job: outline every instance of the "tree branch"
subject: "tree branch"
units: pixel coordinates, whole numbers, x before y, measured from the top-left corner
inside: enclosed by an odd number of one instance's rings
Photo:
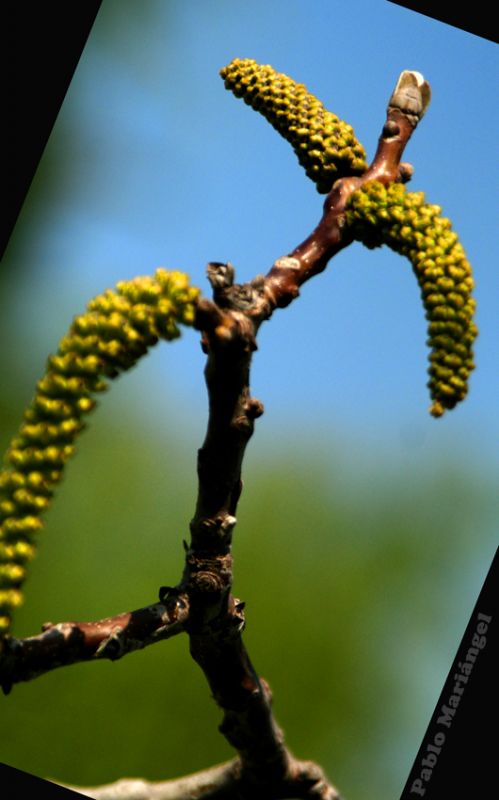
[[[385,184],[409,181],[413,173],[412,166],[401,161],[405,148],[413,132],[427,109],[430,99],[430,86],[418,72],[403,71],[400,76],[394,91],[389,100],[386,119],[378,143],[376,154],[368,170],[361,177],[348,177],[336,181],[325,201],[322,219],[308,238],[300,244],[286,257],[277,260],[265,279],[265,289],[276,307],[286,307],[299,293],[299,287],[308,279],[324,270],[331,258],[352,241],[344,229],[345,206],[351,194],[368,181],[377,180]]]
[[[239,759],[234,760],[182,778],[160,782],[152,782],[136,779],[122,779],[114,783],[96,787],[83,787],[63,785],[67,788],[80,793],[95,800],[195,800],[243,800],[243,798],[253,798],[252,789],[242,776]],[[336,790],[328,785],[320,768],[310,762],[296,762],[296,768],[299,778],[289,785],[280,787],[277,794],[271,791],[258,795],[264,800],[283,798],[309,798],[309,800],[340,800]]]
[[[67,622],[56,624],[44,623],[41,634],[23,639],[9,638],[5,640],[0,665],[0,684],[7,695],[15,682],[28,681],[56,668],[85,661],[104,659],[116,660],[128,653],[183,632],[189,613],[188,597],[175,595],[163,602],[94,622]]]
[[[186,630],[190,639],[190,652],[205,674],[214,697],[224,714],[220,730],[240,755],[237,760],[173,783],[153,784],[122,782],[97,790],[96,798],[190,798],[284,798],[297,797],[333,800],[339,796],[316,765],[297,761],[285,746],[284,737],[272,714],[270,688],[254,669],[241,638],[244,625],[244,603],[231,596],[232,576],[231,545],[241,487],[241,469],[245,450],[254,429],[254,420],[263,413],[263,405],[250,395],[249,382],[251,361],[260,324],[271,316],[276,307],[285,307],[298,295],[301,284],[324,269],[331,258],[352,241],[345,227],[345,208],[350,195],[370,179],[387,183],[410,180],[412,168],[400,162],[406,145],[429,102],[429,86],[417,72],[403,72],[388,105],[387,114],[373,162],[363,176],[338,179],[325,200],[322,219],[310,236],[287,256],[277,260],[267,274],[242,285],[234,283],[234,268],[229,264],[209,263],[207,274],[213,290],[213,300],[198,300],[195,325],[202,333],[202,346],[207,355],[205,374],[209,400],[209,418],[206,436],[198,455],[198,495],[183,577],[178,585],[161,593],[160,604],[98,623],[69,623],[49,627],[42,635],[23,640],[10,640],[4,662],[5,683],[28,679],[56,666],[100,657],[117,658],[134,649]],[[150,794],[135,794],[143,789]]]
[[[272,716],[270,688],[253,667],[240,636],[244,627],[243,604],[231,597],[232,571],[231,543],[237,505],[241,490],[241,466],[246,446],[254,430],[254,420],[264,411],[261,403],[250,396],[249,379],[252,354],[256,349],[256,334],[262,321],[269,318],[276,307],[286,306],[298,294],[301,283],[324,269],[330,258],[352,241],[344,231],[344,215],[346,203],[351,194],[368,180],[395,181],[410,178],[411,171],[400,163],[404,149],[429,100],[429,87],[418,73],[402,73],[388,106],[387,115],[373,163],[363,176],[338,180],[325,200],[323,218],[312,234],[288,256],[277,261],[266,277],[259,276],[245,285],[234,284],[234,268],[229,264],[212,263],[208,265],[208,277],[213,289],[213,301],[199,300],[195,325],[203,332],[202,346],[208,356],[205,375],[209,398],[209,418],[206,438],[198,454],[198,499],[194,518],[191,523],[191,542],[182,581],[178,588],[190,596],[191,611],[186,628],[189,634],[191,655],[204,671],[214,698],[225,714],[219,729],[240,754],[242,773],[253,786],[253,796],[271,787],[288,786],[297,774],[297,763],[285,747],[283,735]]]

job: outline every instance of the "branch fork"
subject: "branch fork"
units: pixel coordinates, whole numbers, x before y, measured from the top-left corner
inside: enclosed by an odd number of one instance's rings
[[[325,200],[322,218],[313,232],[289,254],[276,260],[267,274],[242,285],[235,283],[235,270],[231,263],[211,262],[206,269],[214,299],[198,299],[195,325],[202,335],[201,344],[207,356],[205,375],[209,399],[209,419],[205,440],[198,454],[198,496],[182,578],[176,587],[162,587],[159,603],[96,622],[46,624],[39,636],[7,640],[0,658],[0,680],[5,692],[17,681],[30,680],[54,668],[86,660],[122,658],[128,652],[184,632],[189,636],[191,655],[205,673],[210,689],[224,716],[219,729],[239,754],[234,761],[182,779],[155,784],[139,781],[121,781],[106,787],[77,790],[99,800],[118,798],[133,800],[185,800],[194,796],[211,800],[226,798],[314,798],[318,800],[338,800],[339,796],[317,765],[296,760],[284,744],[284,737],[273,716],[270,688],[254,669],[241,637],[245,624],[244,603],[232,595],[232,537],[241,487],[241,468],[245,450],[254,430],[255,421],[263,412],[263,404],[251,396],[249,386],[250,367],[260,324],[297,297],[301,284],[324,269],[332,257],[351,242],[344,228],[345,207],[350,195],[368,181],[407,182],[412,176],[412,166],[400,162],[407,142],[430,102],[430,88],[418,72],[403,71],[390,100],[374,160],[364,175],[337,180]]]

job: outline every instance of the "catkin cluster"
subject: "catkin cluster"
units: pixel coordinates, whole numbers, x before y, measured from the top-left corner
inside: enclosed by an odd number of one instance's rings
[[[469,374],[474,369],[473,344],[478,331],[473,320],[475,302],[471,295],[473,284],[470,264],[449,220],[443,217],[439,206],[424,203],[424,193],[409,193],[402,184],[391,184],[387,187],[375,180],[353,193],[347,204],[346,223],[350,235],[371,249],[385,244],[395,251],[409,258],[420,287],[427,320],[429,337],[427,343],[431,349],[428,385],[433,402],[429,413],[438,418],[447,409],[451,409],[467,395]]]
[[[292,146],[306,173],[315,183],[319,192],[328,193],[336,179],[352,175],[361,175],[367,168],[365,150],[356,138],[352,127],[327,110],[319,100],[307,91],[305,85],[296,83],[286,75],[276,72],[270,65],[260,65],[249,59],[235,59],[220,71],[226,87],[265,117],[272,125]]]
[[[186,274],[158,269],[154,275],[119,283],[115,290],[108,290],[90,302],[85,313],[75,318],[68,333],[61,341],[56,355],[49,357],[45,376],[38,382],[36,393],[24,416],[24,420],[5,457],[5,466],[0,472],[0,634],[5,635],[10,627],[12,610],[22,602],[21,586],[26,574],[26,566],[35,554],[37,535],[42,526],[41,515],[48,508],[55,488],[61,480],[65,464],[74,452],[74,442],[84,427],[84,418],[95,406],[93,395],[107,388],[107,381],[132,367],[159,339],[172,340],[180,335],[178,324],[193,325],[198,290],[190,286]]]

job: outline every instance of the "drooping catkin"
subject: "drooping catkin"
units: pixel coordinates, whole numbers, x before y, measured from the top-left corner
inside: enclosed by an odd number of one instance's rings
[[[350,197],[346,209],[347,233],[371,249],[385,244],[395,251],[409,258],[419,285],[428,325],[428,344],[430,348],[429,386],[432,402],[430,413],[437,418],[447,409],[451,409],[467,395],[470,372],[474,369],[473,346],[478,331],[474,322],[475,302],[471,295],[474,284],[470,265],[450,221],[442,216],[440,206],[425,203],[423,192],[409,193],[402,184],[384,185],[376,180],[365,184]]]
[[[67,335],[61,340],[57,354],[48,358],[46,373],[37,385],[36,393],[24,416],[24,420],[5,457],[5,466],[0,471],[0,636],[10,631],[12,611],[23,602],[21,589],[26,573],[26,565],[35,555],[37,534],[42,527],[41,516],[48,507],[57,484],[61,481],[65,465],[73,453],[75,440],[84,427],[84,417],[96,406],[93,395],[106,389],[110,379],[131,368],[159,339],[172,340],[180,335],[178,324],[193,325],[198,289],[190,287],[187,275],[158,268],[154,275],[119,283],[115,290],[108,290],[90,301],[86,312],[75,318]]]
[[[319,193],[327,193],[337,179],[347,176],[363,174],[367,169],[365,150],[356,138],[352,127],[327,110],[319,100],[307,90],[303,84],[298,84],[286,75],[275,71],[271,66],[257,64],[254,60],[237,58],[220,71],[226,87],[265,117],[272,125],[292,146],[307,175],[313,180]]]

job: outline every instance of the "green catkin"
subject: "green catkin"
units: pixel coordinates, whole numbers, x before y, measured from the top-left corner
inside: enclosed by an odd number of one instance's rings
[[[409,193],[401,183],[385,185],[372,180],[353,193],[346,206],[346,233],[370,248],[386,245],[410,260],[420,288],[428,326],[430,393],[433,402],[429,413],[439,418],[446,409],[451,409],[467,395],[469,375],[474,368],[473,345],[478,332],[474,322],[475,302],[471,295],[473,284],[471,267],[456,234],[452,231],[450,221],[442,216],[440,206],[425,204],[423,192]]]
[[[54,490],[62,478],[65,465],[74,453],[74,442],[85,426],[83,419],[96,405],[92,395],[106,389],[108,380],[133,367],[141,356],[160,339],[171,340],[181,335],[177,324],[192,325],[194,321],[195,305],[199,290],[190,286],[186,274],[158,269],[154,275],[119,283],[115,290],[108,290],[89,302],[86,313],[76,316],[68,333],[61,341],[56,355],[48,358],[46,375],[38,382],[36,394],[24,415],[24,421],[5,456],[5,465],[0,471],[0,637],[10,632],[12,611],[23,602],[21,589],[26,573],[26,565],[35,556],[37,535],[42,527],[41,515],[49,506]]]
[[[367,169],[365,150],[356,138],[352,127],[327,110],[317,98],[310,94],[304,85],[296,83],[286,75],[276,72],[270,65],[260,65],[250,59],[235,59],[220,71],[226,87],[265,117],[272,125],[292,146],[307,175],[313,180],[319,193],[327,193],[338,178],[363,174]]]

